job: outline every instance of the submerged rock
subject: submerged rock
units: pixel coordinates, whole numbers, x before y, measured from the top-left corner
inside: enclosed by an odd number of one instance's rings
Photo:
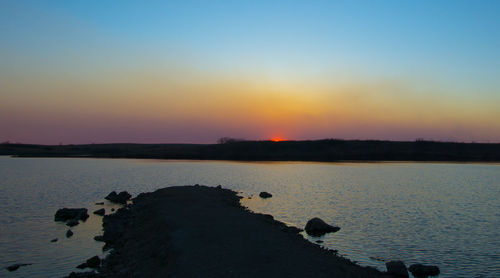
[[[106,209],[103,208],[99,209],[93,212],[93,214],[99,215],[100,216],[104,216],[105,212],[105,210]]]
[[[260,192],[259,196],[262,198],[271,198],[272,196],[273,195],[267,192],[263,191],[264,192]]]
[[[404,277],[408,278],[409,276],[407,269],[403,261],[391,261],[390,262],[386,262],[387,273],[393,276],[398,277]]]
[[[64,208],[57,210],[57,211],[54,217],[55,222],[56,221],[66,221],[74,219],[79,220],[85,221],[89,216],[86,208]]]
[[[27,264],[25,263],[23,264],[14,264],[7,267],[5,268],[10,272],[15,271],[21,267],[24,266],[32,265],[31,264]]]
[[[69,229],[66,233],[66,237],[68,238],[72,236],[73,236],[74,233],[70,230]]]
[[[414,264],[409,267],[409,270],[415,277],[420,278],[431,276],[435,276],[440,274],[440,270],[437,266],[418,264]]]
[[[105,197],[105,199],[110,201],[111,202],[122,204],[126,204],[127,201],[131,199],[131,195],[126,191],[123,191],[117,194],[115,191],[113,191]]]
[[[305,229],[306,233],[312,236],[319,236],[332,232],[336,232],[341,229],[338,227],[332,226],[326,223],[322,220],[321,219],[316,217],[317,218],[310,219],[307,223],[305,227]]]

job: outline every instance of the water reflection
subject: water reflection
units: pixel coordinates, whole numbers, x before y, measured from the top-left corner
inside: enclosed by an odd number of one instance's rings
[[[483,164],[351,163],[250,163],[234,162],[83,159],[12,158],[0,157],[0,265],[5,266],[15,263],[35,263],[11,273],[8,277],[58,277],[75,270],[75,266],[91,256],[102,255],[102,243],[93,240],[94,236],[101,233],[100,217],[91,213],[101,207],[93,204],[102,200],[112,190],[127,190],[134,195],[168,186],[198,183],[235,189],[252,198],[242,200],[242,204],[255,211],[272,215],[280,221],[301,227],[314,216],[341,227],[339,232],[321,237],[321,245],[338,250],[340,254],[366,265],[375,266],[384,270],[384,260],[402,259],[407,263],[437,264],[442,270],[442,277],[500,277],[498,266],[500,245],[500,206],[499,165]],[[75,235],[69,239],[65,239],[66,225],[52,221],[55,210],[64,207],[88,207],[90,216],[86,222],[73,228]],[[273,197],[265,200],[258,197],[260,191],[272,192]],[[104,206],[109,214],[111,206],[106,202]],[[55,237],[59,238],[59,242],[49,242]]]

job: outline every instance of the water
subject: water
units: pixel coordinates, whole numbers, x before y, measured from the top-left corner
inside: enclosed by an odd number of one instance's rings
[[[93,205],[113,190],[126,190],[134,195],[168,186],[191,184],[221,185],[241,192],[242,196],[255,196],[241,200],[244,205],[255,211],[274,215],[276,219],[303,228],[308,219],[317,216],[342,228],[339,232],[321,237],[323,246],[337,250],[340,254],[365,265],[385,270],[384,261],[400,259],[409,264],[415,263],[434,264],[441,268],[441,277],[500,277],[500,165],[490,164],[388,163],[278,163],[274,162],[252,163],[204,161],[183,161],[39,158],[18,158],[0,157],[0,267],[18,263],[34,263],[11,273],[0,268],[0,277],[61,277],[75,270],[75,266],[94,255],[103,256],[101,243],[93,241],[93,236],[101,233],[101,218],[92,214],[87,222],[72,228],[75,234],[72,238],[65,238],[66,225],[52,221],[55,211],[62,207],[86,207],[91,212],[101,207]],[[259,198],[258,193],[263,190],[273,193],[273,198],[265,200]],[[107,213],[113,206],[106,202]],[[54,238],[60,239],[55,243],[49,241]]]

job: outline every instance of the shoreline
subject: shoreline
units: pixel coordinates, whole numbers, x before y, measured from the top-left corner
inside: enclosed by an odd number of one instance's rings
[[[19,158],[44,158],[65,159],[63,158],[72,159],[101,159],[118,160],[122,159],[129,160],[141,160],[145,161],[150,160],[154,161],[175,162],[222,162],[245,163],[268,163],[270,164],[277,163],[300,164],[307,163],[342,164],[410,164],[414,163],[431,164],[459,164],[500,165],[500,161],[457,161],[435,160],[437,161],[429,160],[422,161],[416,160],[340,160],[336,161],[314,160],[242,160],[220,159],[185,159],[169,158],[125,157],[110,157],[88,156],[32,156],[10,155],[0,155],[0,157]]]
[[[195,185],[162,188],[151,193],[140,193],[130,204],[103,218],[103,223],[105,248],[112,249],[96,273],[86,272],[72,274],[68,277],[252,277],[391,277],[373,268],[360,266],[348,259],[338,256],[334,251],[325,249],[305,239],[299,233],[301,229],[290,227],[268,215],[251,212],[240,204],[240,198],[234,190]]]
[[[38,145],[5,143],[0,145],[0,155],[15,155],[21,157],[76,157],[109,158],[162,159],[213,160],[248,161],[300,161],[323,162],[378,162],[387,161],[442,162],[500,162],[500,143],[472,143],[421,141],[392,141],[324,139],[326,140],[302,141],[283,141],[279,142],[265,141],[239,141],[220,144],[98,144],[72,145]]]

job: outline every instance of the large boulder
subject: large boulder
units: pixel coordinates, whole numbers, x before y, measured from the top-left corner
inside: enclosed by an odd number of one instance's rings
[[[305,229],[306,233],[312,236],[320,236],[326,234],[324,233],[336,232],[341,229],[338,227],[332,226],[326,223],[322,220],[319,218],[313,218],[308,221],[305,227]]]
[[[403,277],[408,278],[409,276],[407,269],[403,261],[390,261],[390,262],[386,262],[387,273],[395,277]]]
[[[440,270],[437,266],[418,264],[414,264],[409,267],[409,271],[416,277],[418,278],[422,278],[430,276],[435,276],[440,274]]]
[[[262,198],[271,198],[272,196],[273,195],[269,193],[264,191],[265,192],[260,192],[259,196]]]
[[[63,221],[63,222],[74,219],[79,220],[85,221],[89,216],[86,208],[64,208],[57,210],[57,211],[54,217],[55,222],[56,221]]]
[[[131,195],[126,191],[123,191],[117,194],[115,191],[113,191],[105,197],[105,199],[110,201],[111,202],[122,204],[126,204],[127,201],[131,199]]]

